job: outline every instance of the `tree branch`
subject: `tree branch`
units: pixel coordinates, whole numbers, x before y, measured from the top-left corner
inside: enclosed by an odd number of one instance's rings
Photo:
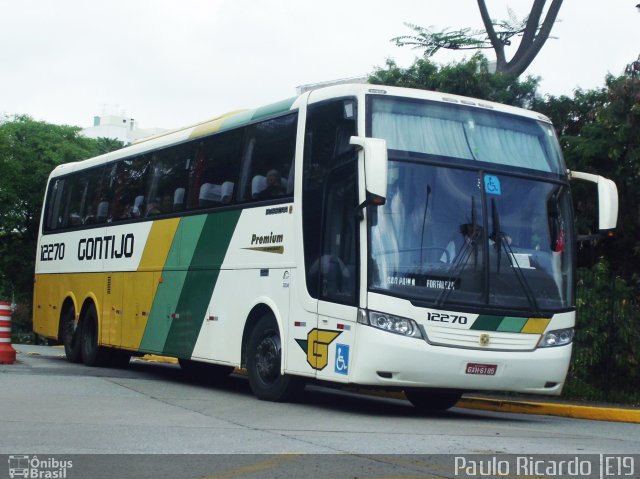
[[[524,45],[521,45],[513,59],[508,63],[502,73],[504,73],[518,76],[523,73],[535,58],[548,38],[559,13],[563,0],[553,0],[550,6],[543,23],[539,31],[527,48],[521,51]]]
[[[513,58],[512,61],[520,57],[527,48],[533,43],[540,24],[540,18],[542,14],[546,0],[535,0],[528,18],[520,45]]]
[[[498,71],[506,65],[506,61],[503,42],[498,37],[495,31],[493,23],[488,11],[484,0],[477,0],[479,10],[488,36],[496,54],[497,66]]]

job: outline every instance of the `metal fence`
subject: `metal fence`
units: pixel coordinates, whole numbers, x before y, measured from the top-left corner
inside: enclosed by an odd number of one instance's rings
[[[619,392],[637,394],[640,387],[640,299],[636,290],[624,280],[610,272],[606,265],[598,264],[590,269],[579,269],[576,294],[576,303],[577,309],[575,342],[569,381],[579,395],[592,396],[602,392],[602,399],[614,399],[610,393]]]

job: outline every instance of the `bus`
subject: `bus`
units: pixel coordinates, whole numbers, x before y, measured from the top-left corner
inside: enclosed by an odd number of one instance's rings
[[[567,171],[552,123],[542,115],[514,107],[442,93],[354,83],[317,89],[263,108],[236,112],[87,160],[58,166],[50,175],[44,199],[35,270],[34,333],[63,343],[67,360],[92,366],[127,363],[132,355],[154,354],[177,358],[184,368],[220,379],[236,368],[246,368],[250,389],[260,400],[289,400],[310,380],[402,391],[417,408],[438,410],[452,407],[465,391],[485,390],[560,395],[570,361],[575,322],[575,242],[570,180],[576,178],[598,183],[600,229],[614,229],[617,215],[616,185],[600,176]]]

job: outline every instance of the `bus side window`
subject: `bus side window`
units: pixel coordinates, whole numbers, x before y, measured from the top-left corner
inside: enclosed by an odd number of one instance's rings
[[[197,209],[217,207],[231,204],[234,200],[235,187],[239,174],[243,129],[238,129],[216,134],[206,138],[198,144],[195,154],[195,161],[190,173],[189,187],[190,189],[188,205],[189,209]]]
[[[81,220],[79,212],[82,192],[83,190],[80,177],[76,175],[73,175],[66,178],[62,195],[61,228],[72,228],[81,224]]]
[[[146,191],[146,201],[149,206],[145,214],[148,216],[158,214],[170,214],[176,211],[181,211],[185,208],[186,190],[189,180],[189,170],[197,147],[192,143],[174,147],[161,151],[154,155],[151,169],[152,173]]]
[[[297,113],[267,120],[247,127],[243,157],[242,173],[240,183],[240,199],[246,201],[258,201],[289,196],[293,195],[293,172],[292,165],[294,161],[297,120]]]
[[[151,171],[151,159],[150,155],[143,155],[134,158],[130,158],[120,161],[117,165],[116,173],[111,185],[113,196],[110,209],[110,221],[117,221],[144,216],[150,206],[139,200],[141,196],[146,199],[147,181]]]
[[[46,210],[45,231],[50,230],[55,230],[61,227],[62,223],[61,210],[63,187],[64,188],[65,179],[54,179],[49,187],[48,197],[46,205]]]
[[[87,225],[91,225],[103,222],[107,219],[99,217],[98,212],[102,195],[103,180],[102,180],[105,169],[104,167],[99,167],[87,171],[85,177],[86,181],[83,202],[83,206],[81,209],[82,224]]]

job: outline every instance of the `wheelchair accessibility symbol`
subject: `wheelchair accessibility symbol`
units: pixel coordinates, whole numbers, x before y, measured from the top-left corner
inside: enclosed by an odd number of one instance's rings
[[[485,175],[484,179],[485,187],[485,192],[488,194],[501,195],[501,186],[499,178],[497,176],[489,175]]]
[[[336,344],[335,367],[335,373],[347,375],[349,366],[349,346],[347,345],[338,343]]]

